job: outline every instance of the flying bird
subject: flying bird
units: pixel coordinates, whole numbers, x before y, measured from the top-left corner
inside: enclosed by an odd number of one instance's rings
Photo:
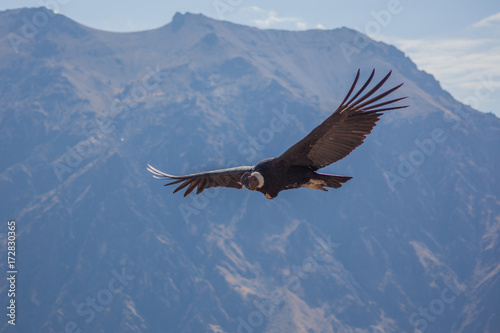
[[[301,140],[287,150],[280,156],[266,159],[253,166],[243,166],[180,176],[171,175],[160,171],[148,164],[148,171],[152,173],[155,178],[172,180],[167,185],[181,184],[173,191],[175,193],[187,187],[184,197],[196,189],[196,194],[200,194],[203,190],[214,187],[226,187],[240,189],[247,189],[261,192],[269,199],[275,198],[281,191],[303,187],[326,191],[325,187],[338,188],[353,177],[324,174],[316,171],[342,159],[363,143],[366,136],[370,134],[383,112],[408,107],[406,106],[393,106],[393,104],[407,97],[398,98],[386,101],[380,101],[403,85],[401,84],[379,94],[379,90],[391,75],[392,70],[377,84],[371,89],[367,89],[376,73],[374,69],[368,79],[358,91],[354,93],[360,74],[359,69],[353,83],[344,99],[336,111]]]

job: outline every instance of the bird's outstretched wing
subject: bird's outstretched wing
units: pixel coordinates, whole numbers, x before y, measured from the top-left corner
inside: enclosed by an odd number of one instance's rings
[[[181,176],[176,176],[164,173],[160,171],[148,164],[147,170],[157,179],[162,179],[173,180],[173,181],[164,185],[165,186],[182,183],[172,192],[175,193],[186,187],[187,188],[184,194],[184,198],[197,187],[196,195],[200,193],[205,189],[213,187],[227,187],[241,189],[242,187],[240,183],[241,176],[246,172],[251,171],[253,167],[249,166],[243,166],[225,169],[211,171],[200,173]]]
[[[357,147],[362,144],[366,136],[370,133],[384,111],[406,108],[408,106],[389,106],[407,97],[380,102],[384,98],[399,88],[402,84],[377,95],[375,95],[391,75],[392,70],[377,84],[367,92],[362,95],[374,77],[374,69],[365,84],[350,98],[354,91],[360,75],[359,69],[348,93],[341,104],[333,114],[301,140],[290,148],[278,158],[288,164],[308,166],[315,170],[322,168],[346,157]]]

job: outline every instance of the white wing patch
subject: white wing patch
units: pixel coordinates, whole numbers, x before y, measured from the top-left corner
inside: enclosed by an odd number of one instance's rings
[[[327,191],[323,186],[325,186],[327,185],[325,181],[321,180],[310,179],[308,183],[303,184],[302,187],[306,187],[310,189],[318,190]]]

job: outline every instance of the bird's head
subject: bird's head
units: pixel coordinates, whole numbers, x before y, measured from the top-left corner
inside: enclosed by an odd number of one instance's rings
[[[256,171],[251,173],[249,172],[245,172],[242,176],[240,181],[243,189],[247,188],[250,190],[254,191],[260,188],[264,185],[264,178],[261,173],[260,173]]]

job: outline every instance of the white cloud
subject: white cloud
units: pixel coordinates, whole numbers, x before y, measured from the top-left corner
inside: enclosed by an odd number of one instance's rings
[[[315,29],[324,30],[328,29],[323,25],[320,23],[318,23],[315,27]]]
[[[395,45],[409,55],[419,68],[434,75],[444,88],[460,101],[466,102],[479,96],[478,101],[474,107],[482,111],[493,112],[500,118],[500,12],[487,17],[469,26],[463,33],[462,38],[418,39],[393,39],[385,37],[380,38]]]
[[[491,15],[480,21],[475,23],[470,27],[475,28],[495,27],[500,28],[500,12],[497,13],[492,15]]]
[[[392,39],[390,42],[406,53],[417,65],[421,69],[434,75],[444,88],[460,101],[470,101],[473,97],[480,93],[479,103],[473,106],[482,111],[493,112],[500,117],[500,43],[498,39],[492,38],[457,38],[455,39],[436,39],[432,40],[426,39]]]
[[[260,28],[277,28],[299,30],[303,30],[307,29],[307,25],[302,19],[295,17],[284,17],[278,16],[277,12],[273,10],[265,10],[259,7],[255,6],[247,7],[241,9],[242,12],[247,14],[250,18],[250,22]]]

